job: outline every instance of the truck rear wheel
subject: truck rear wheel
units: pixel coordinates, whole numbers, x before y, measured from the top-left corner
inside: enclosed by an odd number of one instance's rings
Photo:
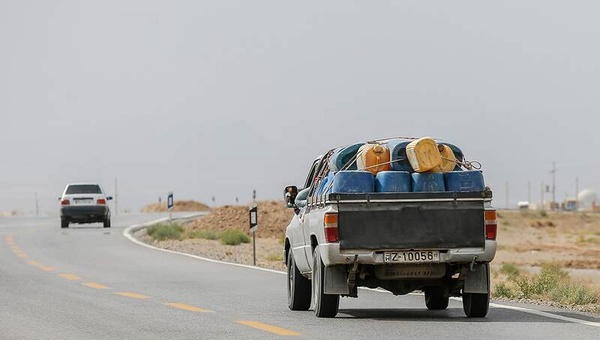
[[[425,296],[425,301],[426,307],[430,310],[444,310],[448,307],[449,301],[449,297],[445,295],[445,291],[443,287],[429,287],[424,290]]]
[[[489,272],[489,264],[486,264],[487,279],[488,293],[463,293],[462,299],[463,303],[463,308],[465,313],[467,317],[471,318],[478,317],[484,317],[487,315],[489,307],[489,298],[490,296],[489,291],[490,287]]]
[[[317,317],[334,317],[338,313],[339,305],[339,294],[325,294],[324,291],[325,284],[324,283],[324,271],[325,267],[321,259],[319,250],[317,246],[313,252],[312,286],[312,296],[314,303],[314,312]]]
[[[291,249],[288,251],[287,264],[287,273],[288,281],[287,285],[288,305],[291,310],[300,310],[305,311],[310,308],[311,298],[311,284],[309,280],[303,276],[297,268],[295,263]]]

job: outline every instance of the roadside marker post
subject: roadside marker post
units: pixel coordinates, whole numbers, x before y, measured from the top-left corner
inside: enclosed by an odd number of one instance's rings
[[[255,205],[249,209],[249,220],[250,232],[252,233],[253,247],[253,265],[256,266],[256,251],[255,234],[257,227],[257,206]]]
[[[167,201],[167,207],[169,211],[169,221],[173,220],[172,219],[172,211],[174,203],[173,200],[173,192],[169,192],[168,194]]]

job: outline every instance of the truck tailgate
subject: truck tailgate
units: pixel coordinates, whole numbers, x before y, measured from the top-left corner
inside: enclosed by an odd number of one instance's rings
[[[484,208],[483,193],[436,193],[433,198],[431,192],[426,195],[404,194],[369,194],[363,199],[358,196],[348,199],[351,194],[343,195],[338,193],[338,219],[340,249],[416,249],[420,248],[435,249],[470,247],[483,247],[485,243]]]

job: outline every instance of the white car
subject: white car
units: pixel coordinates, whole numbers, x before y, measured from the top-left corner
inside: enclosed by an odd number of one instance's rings
[[[92,223],[99,222],[103,223],[104,228],[109,228],[111,225],[111,213],[106,201],[112,200],[112,196],[106,196],[99,184],[91,183],[73,183],[66,186],[60,199],[60,208],[61,228],[68,228],[69,223]]]

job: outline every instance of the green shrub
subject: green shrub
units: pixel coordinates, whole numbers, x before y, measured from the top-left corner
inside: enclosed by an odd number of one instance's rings
[[[596,244],[600,245],[600,238],[598,237],[591,237],[589,238],[584,240],[584,242]]]
[[[157,241],[170,240],[181,240],[183,237],[183,232],[184,228],[180,224],[176,223],[158,223],[147,228],[146,231],[147,235],[151,237],[152,239]]]
[[[540,212],[540,216],[545,218],[546,217],[548,216],[547,212],[545,210],[541,210]]]
[[[221,243],[227,245],[238,245],[242,243],[249,243],[250,239],[248,235],[246,235],[243,231],[235,229],[231,229],[222,233],[220,239],[221,237]]]
[[[534,281],[535,288],[536,294],[542,294],[549,291],[555,287],[562,283],[569,278],[569,274],[564,270],[557,264],[553,263],[544,263],[541,267],[541,271]]]
[[[509,276],[509,281],[498,283],[494,291],[494,295],[499,297],[536,299],[553,301],[566,305],[584,305],[600,303],[600,292],[594,289],[577,282],[573,282],[570,278],[568,272],[561,268],[558,264],[552,263],[546,263],[541,266],[541,270],[538,275],[528,276],[520,275],[516,266],[509,264],[503,265],[501,271]]]
[[[511,299],[516,297],[517,293],[506,284],[502,282],[496,285],[493,294],[496,297],[503,297]]]
[[[187,238],[198,239],[202,239],[215,240],[219,239],[220,235],[217,231],[213,230],[203,229],[196,229],[189,231],[186,235]]]
[[[506,275],[510,278],[514,278],[520,275],[520,272],[518,268],[515,264],[511,263],[504,263],[501,268],[501,272]]]
[[[535,289],[533,281],[527,276],[517,276],[511,279],[511,281],[515,283],[515,284],[518,288],[517,295],[521,298],[533,298],[535,295]]]
[[[569,305],[583,305],[599,303],[600,301],[600,293],[590,288],[576,282],[566,282],[551,289],[548,295],[554,301]]]
[[[283,256],[282,252],[276,252],[278,253],[273,253],[269,254],[266,258],[267,261],[276,262],[282,262],[283,260]]]

